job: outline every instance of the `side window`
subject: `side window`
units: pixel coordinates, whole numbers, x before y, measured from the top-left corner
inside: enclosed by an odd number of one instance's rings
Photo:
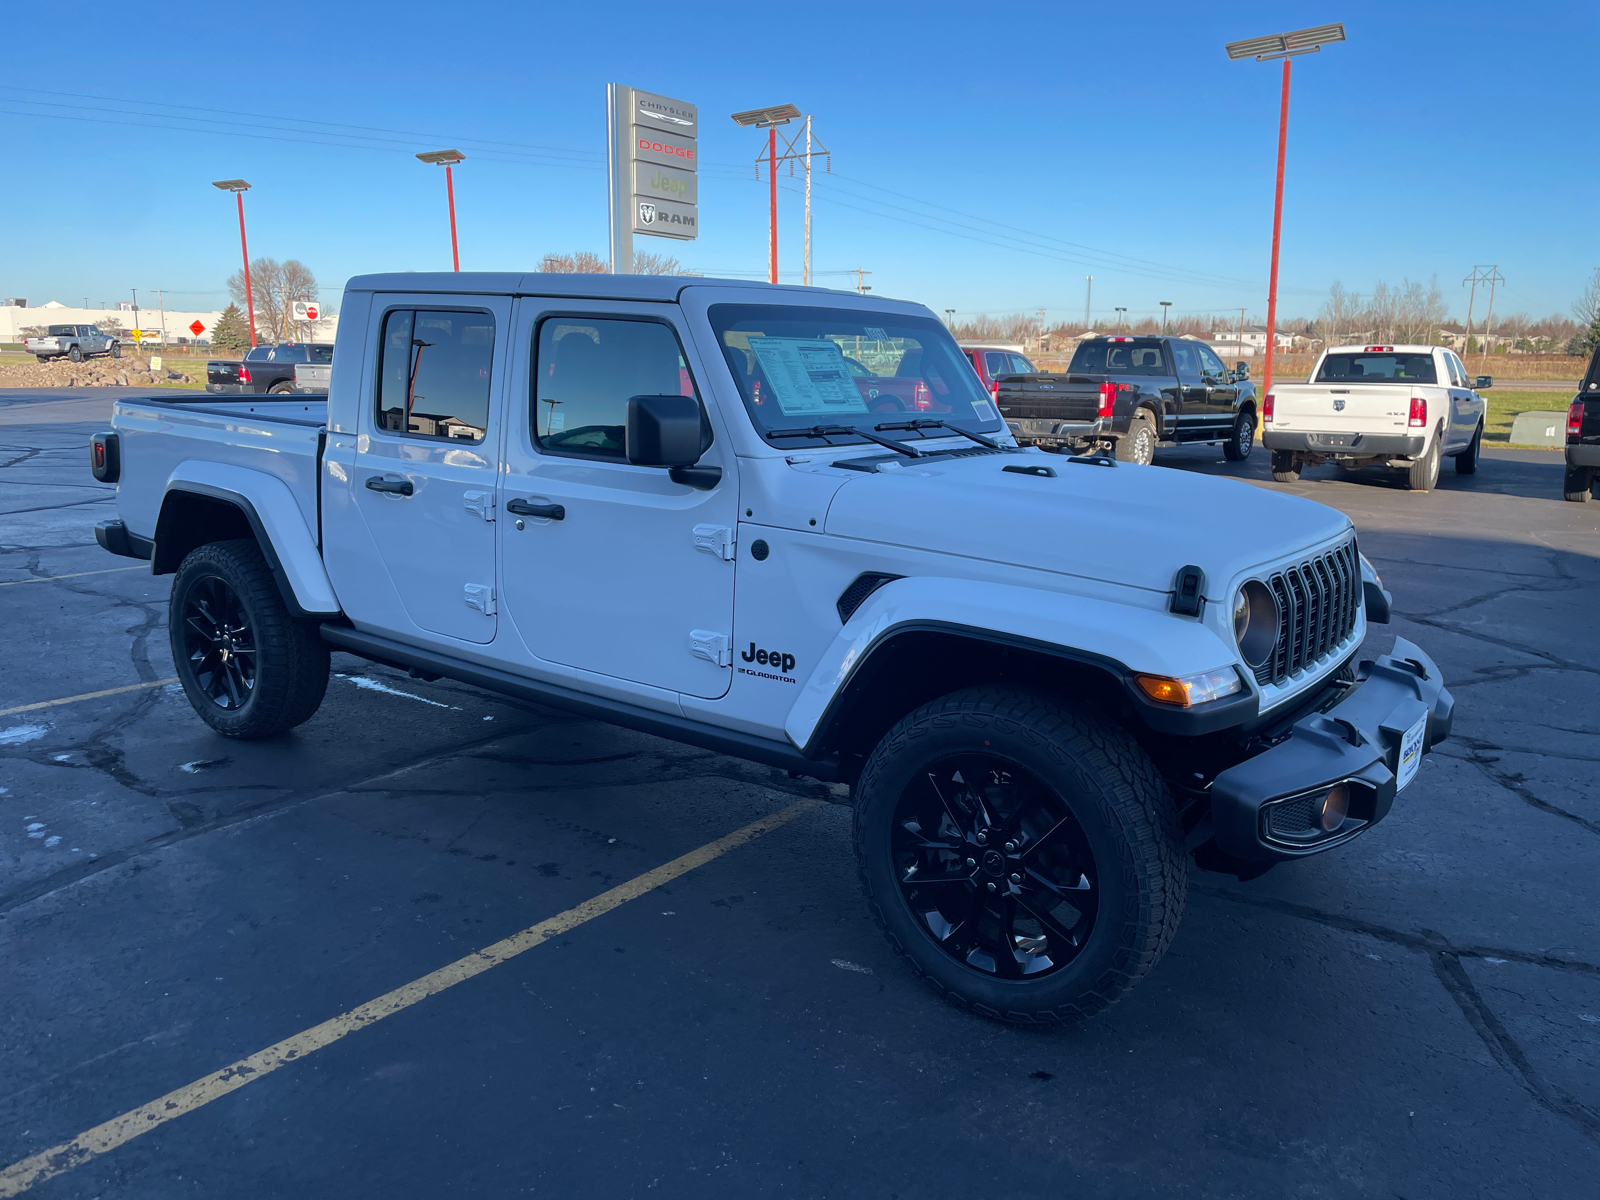
[[[1454,353],[1448,353],[1447,358],[1451,371],[1455,378],[1458,386],[1470,389],[1472,381],[1468,375],[1464,366]]]
[[[1197,345],[1194,348],[1199,355],[1204,374],[1219,379],[1226,378],[1226,369],[1221,361],[1209,347]]]
[[[1197,360],[1193,343],[1176,340],[1169,343],[1175,364],[1177,376],[1182,382],[1197,382],[1200,377]]]
[[[1008,355],[1010,363],[1010,369],[1013,373],[1028,374],[1036,373],[1036,367],[1025,358],[1020,355],[1012,353]]]
[[[991,378],[1012,373],[1012,369],[1008,361],[1008,355],[1002,352],[988,351],[984,354],[987,377]]]
[[[552,453],[616,460],[624,460],[627,401],[637,395],[697,395],[676,335],[668,325],[659,321],[579,316],[544,317],[537,330],[534,384],[530,416],[533,440],[541,450]],[[703,415],[703,441],[709,443],[709,428]]]
[[[376,416],[376,428],[410,436],[477,442],[484,438],[488,423],[491,371],[495,329],[493,315],[480,311],[442,311],[399,309],[384,316]]]

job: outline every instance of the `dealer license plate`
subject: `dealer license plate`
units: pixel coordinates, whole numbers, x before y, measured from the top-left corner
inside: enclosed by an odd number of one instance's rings
[[[1428,717],[1426,713],[1406,731],[1401,741],[1400,754],[1397,772],[1397,792],[1405,788],[1416,774],[1422,759]]]

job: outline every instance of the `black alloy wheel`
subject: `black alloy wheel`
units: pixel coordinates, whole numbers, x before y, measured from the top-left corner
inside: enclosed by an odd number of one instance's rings
[[[911,779],[896,807],[890,841],[901,894],[909,910],[943,952],[981,974],[1011,980],[1043,978],[1073,962],[1092,936],[1098,909],[1097,872],[1093,852],[1067,803],[1028,769],[997,754],[966,754],[944,758]]]
[[[186,666],[200,692],[221,710],[236,712],[244,708],[253,695],[258,670],[256,642],[244,604],[227,582],[217,575],[206,575],[192,581],[184,600],[182,616]]]

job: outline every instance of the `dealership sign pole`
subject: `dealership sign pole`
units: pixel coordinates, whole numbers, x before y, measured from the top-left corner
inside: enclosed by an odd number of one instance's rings
[[[698,113],[693,104],[618,84],[607,84],[610,256],[612,273],[634,273],[633,235],[640,234],[689,241],[698,237]]]
[[[1283,60],[1273,231],[1272,235],[1263,392],[1270,392],[1276,336],[1276,310],[1278,271],[1291,66],[1289,59],[1297,55],[1319,51],[1323,45],[1346,40],[1344,25],[1338,23],[1244,40],[1226,44],[1225,49],[1230,59],[1253,57],[1256,61]]]

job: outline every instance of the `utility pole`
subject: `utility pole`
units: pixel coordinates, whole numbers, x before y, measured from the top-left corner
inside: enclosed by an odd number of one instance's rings
[[[140,325],[139,318],[139,307],[137,301],[137,289],[130,289],[132,293],[134,309],[133,326],[136,331]]]
[[[1093,276],[1089,274],[1086,278],[1086,293],[1085,326],[1086,332],[1092,329],[1091,319],[1092,307],[1091,303],[1092,299],[1092,286]]]
[[[1490,311],[1490,322],[1492,322],[1493,291],[1496,283],[1505,281],[1499,273],[1497,265],[1474,265],[1471,275],[1462,281],[1464,285],[1471,285],[1466,333],[1468,340],[1472,338],[1472,324],[1476,287],[1480,284],[1488,284],[1491,290]],[[1466,354],[1466,348],[1463,344],[1462,352]]]
[[[1488,315],[1486,321],[1485,340],[1480,365],[1486,365],[1487,355],[1489,351],[1488,340],[1492,333],[1493,304],[1496,284],[1505,281],[1498,271],[1497,265],[1492,265],[1489,269],[1488,281],[1490,286],[1490,295]]]
[[[1038,310],[1038,352],[1043,354],[1045,339],[1045,309],[1041,306]]]
[[[161,327],[161,343],[164,349],[167,345],[164,312],[164,289],[156,289],[158,293],[158,303],[160,315]]]
[[[802,115],[794,104],[786,104],[732,114],[732,118],[739,126],[765,128],[768,134],[765,156],[769,170],[769,283],[778,283],[776,166],[779,159],[777,152],[777,128]],[[805,157],[794,152],[792,141],[786,137],[786,145],[790,148],[784,159]],[[758,180],[762,154],[756,157],[756,176]]]
[[[804,222],[803,282],[803,286],[810,286],[812,265],[812,227],[811,204],[812,170],[812,116],[808,113],[805,120],[806,147],[805,156],[805,199]]]
[[[1240,357],[1243,357],[1244,347],[1244,341],[1245,309],[1241,306],[1240,315],[1238,345],[1237,349]]]
[[[864,285],[864,276],[874,272],[861,268],[850,269],[849,273],[853,273],[857,275],[857,290],[858,294],[863,294],[871,289],[869,285]]]
[[[831,153],[812,132],[812,115],[804,116],[804,149],[799,148],[800,131],[792,138],[785,134],[783,140],[783,154],[776,153],[776,129],[769,126],[769,169],[775,179],[776,164],[788,162],[793,176],[795,163],[799,163],[804,167],[805,178],[803,270],[802,281],[805,286],[810,286],[812,273],[812,160],[814,155],[822,156],[826,159],[825,171],[831,174]],[[773,185],[773,247],[776,243],[775,181]],[[775,250],[770,281],[777,282]],[[759,179],[759,157],[756,174]]]

